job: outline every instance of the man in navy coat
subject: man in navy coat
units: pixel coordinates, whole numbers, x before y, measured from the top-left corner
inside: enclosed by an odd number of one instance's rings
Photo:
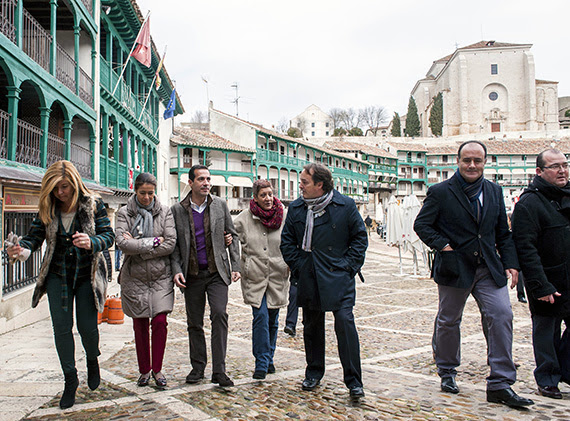
[[[516,370],[512,357],[512,311],[507,286],[507,278],[511,278],[511,288],[518,282],[518,262],[516,252],[508,226],[502,191],[501,187],[485,179],[483,175],[487,154],[486,145],[477,141],[468,141],[459,146],[457,160],[458,170],[451,178],[433,186],[429,189],[423,206],[414,224],[414,229],[422,241],[436,251],[433,267],[433,277],[438,286],[439,304],[435,333],[435,358],[443,392],[459,393],[455,378],[460,361],[460,323],[466,301],[470,294],[477,300],[488,324],[488,362],[490,366],[490,374],[487,378],[487,401],[505,404],[512,407],[522,407],[534,404],[531,400],[518,396],[510,387],[516,381]]]
[[[298,279],[297,303],[303,310],[304,340],[307,365],[302,390],[314,390],[325,373],[325,311],[333,311],[339,354],[343,369],[345,385],[349,388],[351,398],[364,397],[358,335],[354,321],[353,308],[355,301],[355,276],[363,264],[368,243],[366,228],[353,200],[334,190],[332,175],[329,169],[321,164],[306,165],[300,176],[301,197],[290,204],[282,233],[281,244],[282,255],[292,272],[292,279]]]

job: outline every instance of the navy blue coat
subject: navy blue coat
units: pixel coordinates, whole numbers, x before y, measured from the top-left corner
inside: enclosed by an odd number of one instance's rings
[[[414,224],[414,229],[422,241],[436,251],[432,272],[435,282],[442,285],[460,288],[469,288],[473,282],[480,252],[497,286],[502,287],[508,284],[504,269],[519,269],[515,247],[508,226],[503,196],[501,187],[487,180],[483,181],[483,203],[481,220],[478,224],[472,207],[460,184],[459,178],[455,174],[452,178],[432,186],[428,191],[427,196]],[[454,251],[441,251],[448,243]]]
[[[332,311],[355,305],[355,276],[363,264],[368,243],[368,238],[366,228],[353,200],[335,190],[331,201],[323,215],[315,219],[312,241],[312,253],[301,250],[306,222],[307,207],[301,197],[290,204],[281,237],[281,251],[284,259],[292,271],[292,278],[298,279],[298,293],[297,302],[298,306],[324,311]]]

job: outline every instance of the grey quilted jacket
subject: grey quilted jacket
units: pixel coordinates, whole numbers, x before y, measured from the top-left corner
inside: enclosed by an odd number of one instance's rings
[[[116,221],[116,244],[123,252],[125,256],[119,279],[121,287],[122,304],[124,313],[132,318],[152,318],[158,314],[172,311],[174,301],[173,278],[171,270],[170,256],[176,244],[176,232],[173,217],[169,207],[161,205],[155,195],[155,205],[152,210],[154,231],[153,237],[138,239],[124,239],[123,233],[130,232],[137,215],[137,206],[133,195],[128,201],[126,205],[117,212]],[[154,237],[163,237],[164,241],[157,247],[153,247]]]

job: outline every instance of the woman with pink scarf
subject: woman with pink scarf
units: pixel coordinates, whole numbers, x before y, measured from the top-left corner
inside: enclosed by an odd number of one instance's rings
[[[234,222],[241,244],[241,284],[244,302],[252,306],[253,316],[252,330],[253,354],[255,358],[255,370],[253,374],[253,379],[264,379],[267,373],[275,373],[275,368],[273,360],[277,340],[279,308],[287,306],[289,283],[289,270],[283,259],[279,248],[282,228],[284,220],[284,207],[278,198],[274,197],[271,185],[267,180],[256,180],[253,185],[253,198],[250,202],[250,207],[239,215]]]

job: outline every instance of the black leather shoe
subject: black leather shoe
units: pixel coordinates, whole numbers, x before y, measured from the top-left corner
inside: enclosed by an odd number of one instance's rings
[[[311,391],[315,389],[320,383],[320,379],[309,378],[305,378],[302,383],[302,390],[309,391]]]
[[[218,386],[225,387],[229,387],[234,386],[234,382],[224,373],[216,373],[212,375],[212,383],[216,383],[220,385]]]
[[[520,397],[509,387],[505,389],[493,391],[487,390],[487,401],[493,403],[499,403],[504,404],[510,407],[519,408],[529,406],[535,404],[532,400]]]
[[[350,389],[350,397],[354,399],[358,399],[364,397],[365,395],[363,388],[364,387],[354,387]]]
[[[266,372],[259,370],[255,370],[252,377],[254,379],[261,380],[266,378]]]
[[[166,387],[167,385],[167,381],[164,375],[160,372],[156,373],[152,372],[152,376],[155,382],[157,387],[162,388]]]
[[[267,372],[269,374],[274,374],[276,372],[276,368],[275,368],[274,364],[269,364]]]
[[[284,330],[284,334],[285,333],[291,336],[291,337],[295,337],[296,336],[296,332],[295,328],[292,328],[288,326],[285,326]]]
[[[538,390],[540,395],[550,398],[557,399],[562,399],[563,397],[561,392],[557,386],[549,386],[541,387],[543,386],[538,386]]]
[[[149,372],[150,373],[143,374],[142,373],[137,381],[137,386],[142,387],[148,386],[150,381],[151,373]]]
[[[523,295],[519,295],[518,297],[518,301],[522,303],[527,303],[527,300],[525,296]]]
[[[200,370],[192,369],[190,373],[187,376],[185,381],[189,384],[193,384],[197,383],[204,378],[204,372]]]
[[[448,393],[457,394],[459,393],[459,389],[455,381],[455,377],[443,377],[441,380],[441,390],[444,392]]]

